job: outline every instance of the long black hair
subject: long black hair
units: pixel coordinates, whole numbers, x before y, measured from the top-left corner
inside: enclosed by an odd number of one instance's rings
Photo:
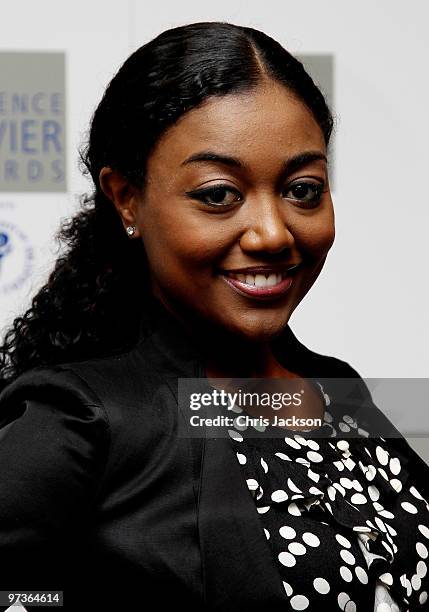
[[[99,172],[105,165],[117,170],[135,187],[144,190],[146,161],[161,134],[181,116],[212,96],[221,96],[252,89],[264,78],[268,77],[281,83],[298,97],[312,112],[328,145],[333,125],[332,115],[322,94],[300,62],[268,35],[254,29],[221,22],[201,22],[169,29],[135,51],[125,62],[109,84],[92,118],[88,143],[81,153],[81,159],[94,184],[94,194],[83,199],[80,211],[61,225],[57,237],[65,247],[46,283],[33,298],[30,308],[13,322],[0,349],[0,388],[30,368],[110,354],[130,346],[135,340],[149,290],[149,274],[144,245],[141,240],[129,240],[114,206],[99,187]]]

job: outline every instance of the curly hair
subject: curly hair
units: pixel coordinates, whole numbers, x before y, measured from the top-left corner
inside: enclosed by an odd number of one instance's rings
[[[198,106],[210,96],[222,96],[252,89],[267,77],[281,82],[309,108],[321,129],[328,146],[333,126],[332,115],[321,92],[299,61],[268,35],[254,29],[221,22],[201,22],[169,29],[135,51],[125,62],[110,82],[92,118],[88,143],[81,153],[81,159],[94,184],[93,194],[83,199],[81,210],[61,225],[57,236],[65,247],[47,281],[35,295],[28,310],[14,320],[0,349],[0,388],[30,368],[106,355],[121,351],[135,342],[139,323],[144,314],[145,300],[149,291],[149,267],[142,240],[129,240],[114,206],[101,189],[98,176],[104,165],[117,170],[135,187],[144,192],[146,162],[160,135],[186,112]]]

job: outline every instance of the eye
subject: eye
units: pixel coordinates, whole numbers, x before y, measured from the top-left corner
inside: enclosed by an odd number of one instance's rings
[[[221,207],[226,207],[242,200],[241,194],[236,190],[224,185],[217,185],[209,188],[188,192],[187,195],[202,202],[207,205],[220,208]]]
[[[284,197],[297,201],[301,207],[307,208],[316,207],[320,202],[325,187],[324,183],[305,181],[301,181],[289,185],[284,191]]]

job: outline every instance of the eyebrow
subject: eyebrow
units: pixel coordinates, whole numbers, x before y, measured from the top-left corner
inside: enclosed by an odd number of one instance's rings
[[[241,160],[235,157],[219,154],[212,151],[202,151],[192,155],[183,161],[181,166],[193,163],[203,162],[216,163],[226,165],[231,167],[243,169],[245,165]],[[298,154],[286,160],[283,166],[282,174],[291,173],[298,169],[302,166],[318,160],[328,161],[326,155],[319,151],[307,151]]]

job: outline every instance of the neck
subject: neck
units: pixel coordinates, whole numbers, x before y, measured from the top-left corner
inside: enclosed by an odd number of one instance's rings
[[[280,363],[273,353],[271,346],[271,338],[259,341],[249,339],[232,333],[225,329],[195,317],[195,313],[184,313],[173,308],[161,300],[165,308],[184,326],[203,359],[207,377],[218,378],[250,378],[295,377],[296,375]]]

